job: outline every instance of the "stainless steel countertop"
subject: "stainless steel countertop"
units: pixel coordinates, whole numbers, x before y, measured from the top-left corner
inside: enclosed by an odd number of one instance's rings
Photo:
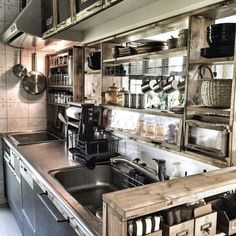
[[[73,160],[69,160],[68,153],[65,141],[45,143],[29,145],[21,146],[15,146],[11,139],[4,135],[3,137],[6,142],[19,154],[22,160],[31,170],[33,174],[35,180],[39,183],[43,184],[52,195],[72,214],[72,218],[74,217],[76,222],[82,227],[78,231],[86,235],[102,235],[102,221],[97,220],[80,205],[50,174],[50,171],[69,167],[78,166],[79,164]]]

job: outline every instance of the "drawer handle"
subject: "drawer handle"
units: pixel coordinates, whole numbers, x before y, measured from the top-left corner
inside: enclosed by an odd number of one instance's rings
[[[176,234],[176,236],[183,236],[188,235],[188,230],[184,230]]]
[[[54,218],[56,222],[60,223],[63,222],[68,222],[69,224],[69,218],[65,219],[55,206],[52,201],[48,198],[47,193],[48,192],[42,192],[44,193],[37,194],[39,198],[44,205],[53,217]]]
[[[209,233],[211,226],[212,228],[212,223],[211,222],[206,224],[205,224],[201,226],[201,231],[207,231],[205,232]]]

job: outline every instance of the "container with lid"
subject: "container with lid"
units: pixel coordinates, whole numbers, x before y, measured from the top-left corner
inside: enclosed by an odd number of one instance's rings
[[[118,103],[119,93],[119,89],[115,84],[114,82],[113,85],[110,87],[109,88],[107,92],[105,94],[105,100],[106,104],[115,105],[119,104]]]

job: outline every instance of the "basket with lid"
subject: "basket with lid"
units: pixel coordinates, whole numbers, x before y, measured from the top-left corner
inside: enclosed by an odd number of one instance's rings
[[[230,79],[215,79],[212,71],[211,68],[205,65],[201,65],[199,68],[199,75],[201,79],[201,97],[203,105],[208,107],[219,108],[230,108],[231,100],[231,96],[232,80]],[[208,70],[210,74],[210,77],[208,77],[204,76],[203,72],[204,70]]]

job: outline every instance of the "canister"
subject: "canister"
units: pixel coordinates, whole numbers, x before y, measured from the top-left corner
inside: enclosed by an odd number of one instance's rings
[[[144,109],[146,106],[146,98],[145,94],[137,94],[136,99],[136,108],[139,109]]]
[[[137,99],[135,98],[137,98],[137,94],[135,93],[130,93],[129,96],[129,107],[132,108],[136,108],[136,103]]]

